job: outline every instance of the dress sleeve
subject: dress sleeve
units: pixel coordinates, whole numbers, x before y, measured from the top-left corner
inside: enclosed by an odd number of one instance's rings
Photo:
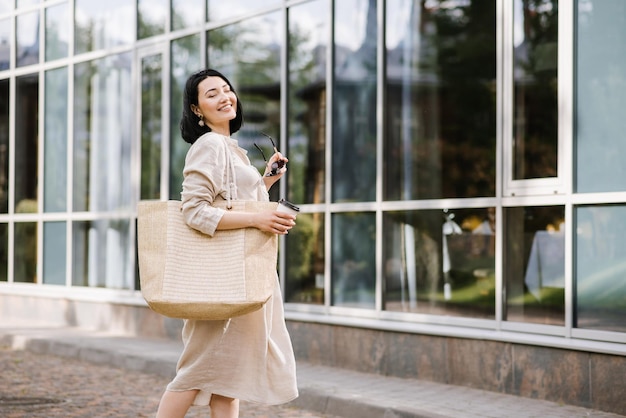
[[[206,234],[213,236],[224,213],[223,209],[212,207],[212,202],[219,196],[225,197],[226,191],[226,181],[225,176],[227,163],[225,149],[220,138],[210,134],[200,138],[192,145],[187,154],[183,171],[183,180],[181,197],[183,217],[189,226]]]

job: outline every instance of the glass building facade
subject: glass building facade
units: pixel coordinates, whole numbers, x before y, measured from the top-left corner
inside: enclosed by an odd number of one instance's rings
[[[235,136],[258,168],[265,163],[253,143],[272,149],[263,133],[272,136],[289,161],[289,171],[272,193],[273,200],[283,197],[301,206],[297,227],[281,241],[279,268],[288,317],[351,325],[362,319],[382,330],[428,326],[445,335],[444,327],[517,333],[518,340],[541,344],[536,335],[561,339],[564,348],[585,340],[599,344],[626,343],[626,247],[620,242],[626,234],[626,52],[626,2],[620,0],[356,0],[264,1],[166,0],[5,0],[0,3],[0,294],[20,290],[44,296],[53,288],[94,298],[108,288],[141,305],[136,257],[136,203],[143,199],[180,199],[183,162],[188,147],[179,134],[183,84],[190,73],[210,66],[231,79],[245,107],[245,125]]]

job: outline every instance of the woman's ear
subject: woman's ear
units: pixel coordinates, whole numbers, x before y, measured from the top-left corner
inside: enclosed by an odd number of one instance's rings
[[[193,113],[198,116],[199,112],[201,114],[200,110],[199,109],[196,105],[192,104],[191,106],[190,104],[190,108]]]

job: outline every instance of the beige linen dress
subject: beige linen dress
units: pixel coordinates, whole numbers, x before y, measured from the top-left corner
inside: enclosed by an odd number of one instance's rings
[[[261,310],[227,320],[213,321],[185,320],[182,335],[184,349],[178,362],[176,376],[166,389],[172,391],[200,390],[193,405],[208,405],[212,393],[243,400],[267,404],[278,404],[290,401],[298,396],[294,355],[289,335],[285,324],[282,300],[278,279],[273,296]],[[251,165],[246,153],[234,139],[213,133],[208,133],[199,138],[189,149],[185,162],[182,201],[184,218],[189,225],[211,236],[225,211],[209,206],[213,200],[226,198],[227,185],[227,150],[230,149],[235,169],[235,181],[237,188],[237,198],[241,200],[270,200],[262,178],[257,169]]]

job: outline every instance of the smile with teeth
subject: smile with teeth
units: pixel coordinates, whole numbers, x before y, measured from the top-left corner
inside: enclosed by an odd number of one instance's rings
[[[232,104],[228,104],[224,106],[219,109],[221,111],[226,110],[230,110],[228,109],[232,108]]]

